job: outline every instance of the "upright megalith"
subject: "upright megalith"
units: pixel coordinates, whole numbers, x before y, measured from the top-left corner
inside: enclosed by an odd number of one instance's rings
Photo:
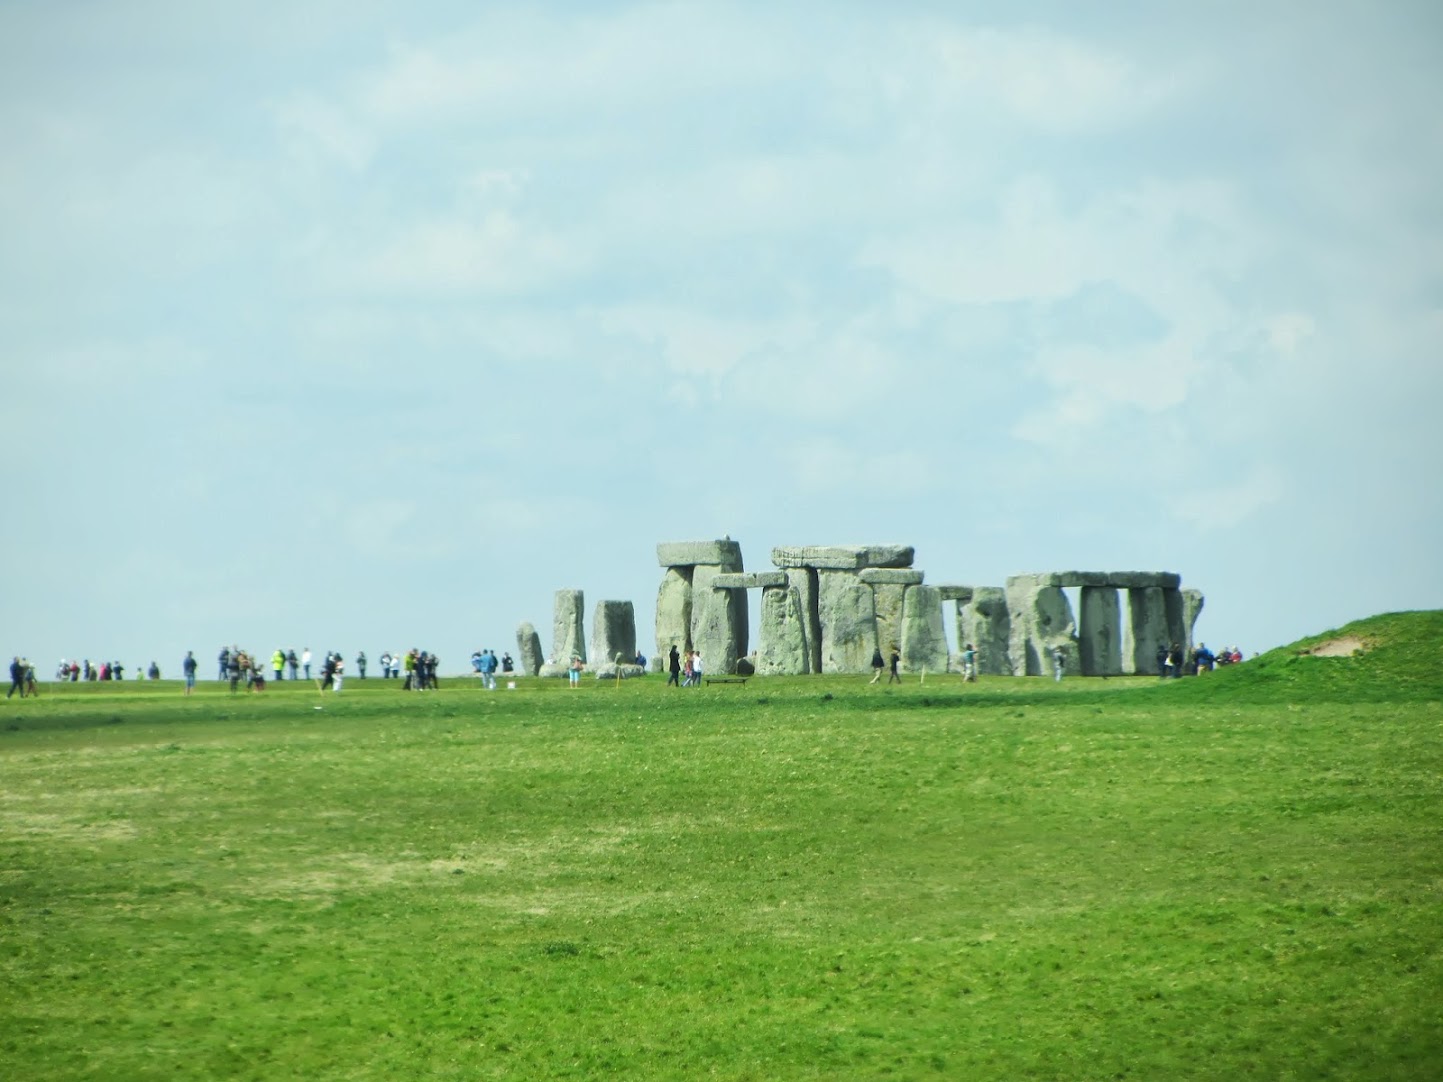
[[[978,673],[985,675],[1012,675],[1013,668],[1010,656],[1011,622],[1005,589],[998,587],[976,587],[972,592],[971,599],[962,610],[959,626],[959,650],[970,643],[977,651]]]
[[[523,622],[518,627],[516,635],[519,671],[526,676],[538,676],[544,660],[540,637],[535,628],[530,622]]]
[[[715,588],[714,581],[720,573],[713,567],[699,565],[693,571],[692,640],[694,648],[702,653],[705,671],[715,674],[734,674],[738,659],[745,656],[748,648],[749,617],[745,588]]]
[[[948,652],[943,623],[942,598],[938,588],[922,585],[912,585],[905,588],[901,625],[901,662],[909,672],[927,673],[941,673],[947,670]]]
[[[818,574],[818,605],[823,635],[821,647],[821,673],[858,673],[868,671],[874,651],[878,648],[876,615],[872,588],[859,582],[854,574],[833,570],[820,570]],[[892,644],[881,644],[885,650]]]
[[[1165,648],[1173,641],[1170,635],[1162,587],[1152,586],[1128,589],[1128,619],[1124,636],[1123,663],[1124,671],[1133,674],[1155,674],[1157,670],[1157,653],[1160,648]]]
[[[857,579],[872,588],[877,622],[877,639],[880,644],[902,643],[903,631],[903,610],[904,596],[911,587],[923,584],[923,572],[912,569],[890,568],[868,568],[858,572]]]
[[[1178,644],[1183,648],[1185,658],[1190,652],[1190,630],[1185,620],[1184,601],[1181,589],[1171,588],[1163,588],[1162,593],[1165,617],[1170,641]]]
[[[756,672],[761,675],[782,675],[807,674],[813,671],[808,640],[808,623],[800,592],[793,585],[763,587],[761,595],[759,641],[755,665]]]
[[[1009,651],[1014,675],[1042,675],[1051,671],[1051,655],[1055,647],[1063,647],[1068,675],[1080,673],[1076,643],[1076,626],[1069,600],[1052,575],[1019,575],[1007,579],[1006,594],[1011,623],[1011,633]]]
[[[584,625],[584,592],[580,589],[562,589],[555,592],[553,630],[553,646],[552,661],[561,666],[565,667],[573,656],[578,657],[584,662],[587,658]]]
[[[1182,589],[1181,596],[1183,611],[1183,621],[1186,638],[1186,644],[1190,652],[1195,640],[1195,626],[1204,605],[1204,595],[1197,589]]]
[[[1122,674],[1122,630],[1118,589],[1108,586],[1082,586],[1080,593],[1078,648],[1082,674],[1092,676],[1112,676]]]
[[[598,666],[613,666],[617,664],[633,665],[637,652],[636,632],[634,606],[631,601],[605,600],[597,603],[594,614],[592,638],[592,651]]]
[[[691,633],[692,615],[692,566],[667,568],[658,591],[656,607],[656,657],[666,657],[673,644],[684,654],[692,649]]]
[[[798,671],[805,673],[822,673],[822,637],[819,598],[819,572],[814,568],[798,567],[786,569],[789,587],[796,590],[804,624],[804,634],[807,652],[807,667]]]

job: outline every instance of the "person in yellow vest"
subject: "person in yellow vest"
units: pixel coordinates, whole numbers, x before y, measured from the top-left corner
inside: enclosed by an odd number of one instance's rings
[[[283,678],[283,673],[286,661],[286,653],[278,648],[272,655],[271,662],[275,681],[280,682]]]

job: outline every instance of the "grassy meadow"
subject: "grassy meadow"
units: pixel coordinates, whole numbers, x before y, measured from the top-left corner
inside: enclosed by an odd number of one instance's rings
[[[1369,642],[1361,657],[1313,658],[1290,648],[1193,680],[912,679],[891,688],[856,677],[776,678],[678,691],[656,676],[618,683],[535,681],[490,693],[463,679],[424,695],[350,677],[339,697],[289,682],[235,697],[212,681],[186,699],[177,683],[41,687],[41,697],[0,704],[0,1078],[9,1079],[911,1079],[1439,1079],[1443,1065],[1443,612],[1381,616],[1341,630]]]

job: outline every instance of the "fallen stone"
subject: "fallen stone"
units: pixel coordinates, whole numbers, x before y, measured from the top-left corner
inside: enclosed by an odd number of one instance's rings
[[[646,668],[633,663],[623,664],[609,663],[598,667],[595,671],[595,677],[599,680],[605,680],[628,679],[642,676],[646,674]]]

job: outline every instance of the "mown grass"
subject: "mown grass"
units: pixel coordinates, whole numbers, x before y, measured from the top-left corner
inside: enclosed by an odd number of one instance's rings
[[[322,699],[306,684],[235,698],[211,685],[187,701],[174,686],[83,687],[7,703],[0,719],[0,1072],[6,1078],[848,1078],[1438,1078],[1443,1062],[1443,683],[1436,672],[1441,614],[1424,612],[1365,622],[1374,649],[1360,658],[1303,658],[1287,651],[1193,681],[930,680],[890,689],[844,678],[779,679],[678,691],[654,678],[568,690],[561,681],[488,694],[459,680],[436,694],[406,695],[373,679]]]

